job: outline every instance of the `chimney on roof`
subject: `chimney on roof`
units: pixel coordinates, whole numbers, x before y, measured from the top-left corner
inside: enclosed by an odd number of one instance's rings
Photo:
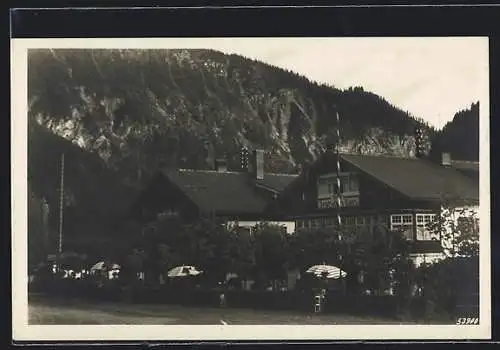
[[[260,149],[256,149],[253,153],[253,159],[252,170],[256,179],[261,181],[264,177],[264,150]]]
[[[451,166],[452,164],[451,154],[447,152],[443,152],[441,156],[441,164],[444,166]]]
[[[215,162],[216,164],[216,170],[219,172],[227,172],[227,160],[224,156],[223,158],[217,158]]]

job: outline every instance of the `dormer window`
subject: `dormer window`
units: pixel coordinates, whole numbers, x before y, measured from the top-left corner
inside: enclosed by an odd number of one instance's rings
[[[337,183],[337,174],[327,174],[319,177],[317,182],[318,190],[318,198],[322,198],[335,196],[338,192]],[[358,177],[356,173],[342,173],[339,175],[340,181],[340,193],[343,195],[355,195],[359,194],[359,182]]]

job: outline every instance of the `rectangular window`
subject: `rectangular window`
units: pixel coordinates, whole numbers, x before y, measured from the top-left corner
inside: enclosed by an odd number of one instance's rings
[[[297,220],[296,224],[297,228],[303,228],[304,226],[303,220]]]
[[[432,232],[430,225],[434,220],[437,214],[416,214],[417,228],[417,240],[426,241],[435,240],[439,240],[439,232]]]
[[[413,238],[413,218],[412,214],[394,214],[396,215],[391,215],[391,230],[394,231],[399,231],[403,233],[404,237],[410,240],[414,239]]]
[[[402,223],[402,215],[392,215],[391,218],[391,223],[394,224],[398,224]]]
[[[411,224],[413,223],[413,219],[412,215],[403,215],[403,224]]]

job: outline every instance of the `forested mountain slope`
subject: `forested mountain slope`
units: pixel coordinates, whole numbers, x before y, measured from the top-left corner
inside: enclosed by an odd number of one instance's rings
[[[29,115],[58,134],[80,145],[83,149],[97,152],[109,165],[123,173],[123,179],[133,184],[141,183],[142,176],[149,174],[161,165],[167,165],[191,168],[207,167],[206,159],[208,144],[213,146],[218,156],[227,155],[231,169],[238,166],[237,152],[241,145],[264,148],[268,154],[267,170],[291,172],[299,164],[311,161],[324,149],[326,142],[334,142],[335,112],[340,113],[343,150],[352,152],[410,155],[413,149],[413,129],[419,122],[407,113],[396,108],[382,98],[358,87],[343,91],[332,87],[316,84],[297,74],[235,55],[227,55],[211,50],[35,50],[29,53]]]
[[[217,157],[227,156],[230,169],[239,169],[238,151],[243,144],[251,148],[263,148],[266,152],[265,170],[276,172],[296,172],[299,165],[313,161],[330,142],[335,142],[335,112],[340,114],[341,142],[343,152],[413,156],[415,126],[421,125],[430,139],[436,139],[435,129],[392,105],[383,98],[358,87],[344,90],[311,82],[303,76],[236,55],[227,55],[213,50],[47,50],[30,50],[28,60],[29,146],[28,166],[30,190],[35,204],[44,198],[49,202],[51,230],[57,231],[61,153],[65,153],[65,228],[76,233],[105,232],[113,226],[113,220],[122,215],[130,200],[158,168],[165,166],[202,169],[210,167],[208,148],[214,148]],[[447,126],[439,135],[461,148],[454,134],[452,126]]]

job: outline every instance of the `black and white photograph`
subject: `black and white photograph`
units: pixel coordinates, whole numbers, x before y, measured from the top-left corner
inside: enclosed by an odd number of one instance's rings
[[[12,39],[12,255],[13,335],[20,340],[337,339],[477,339],[489,337],[491,321],[488,38],[476,37],[439,37],[305,38],[57,39]]]

